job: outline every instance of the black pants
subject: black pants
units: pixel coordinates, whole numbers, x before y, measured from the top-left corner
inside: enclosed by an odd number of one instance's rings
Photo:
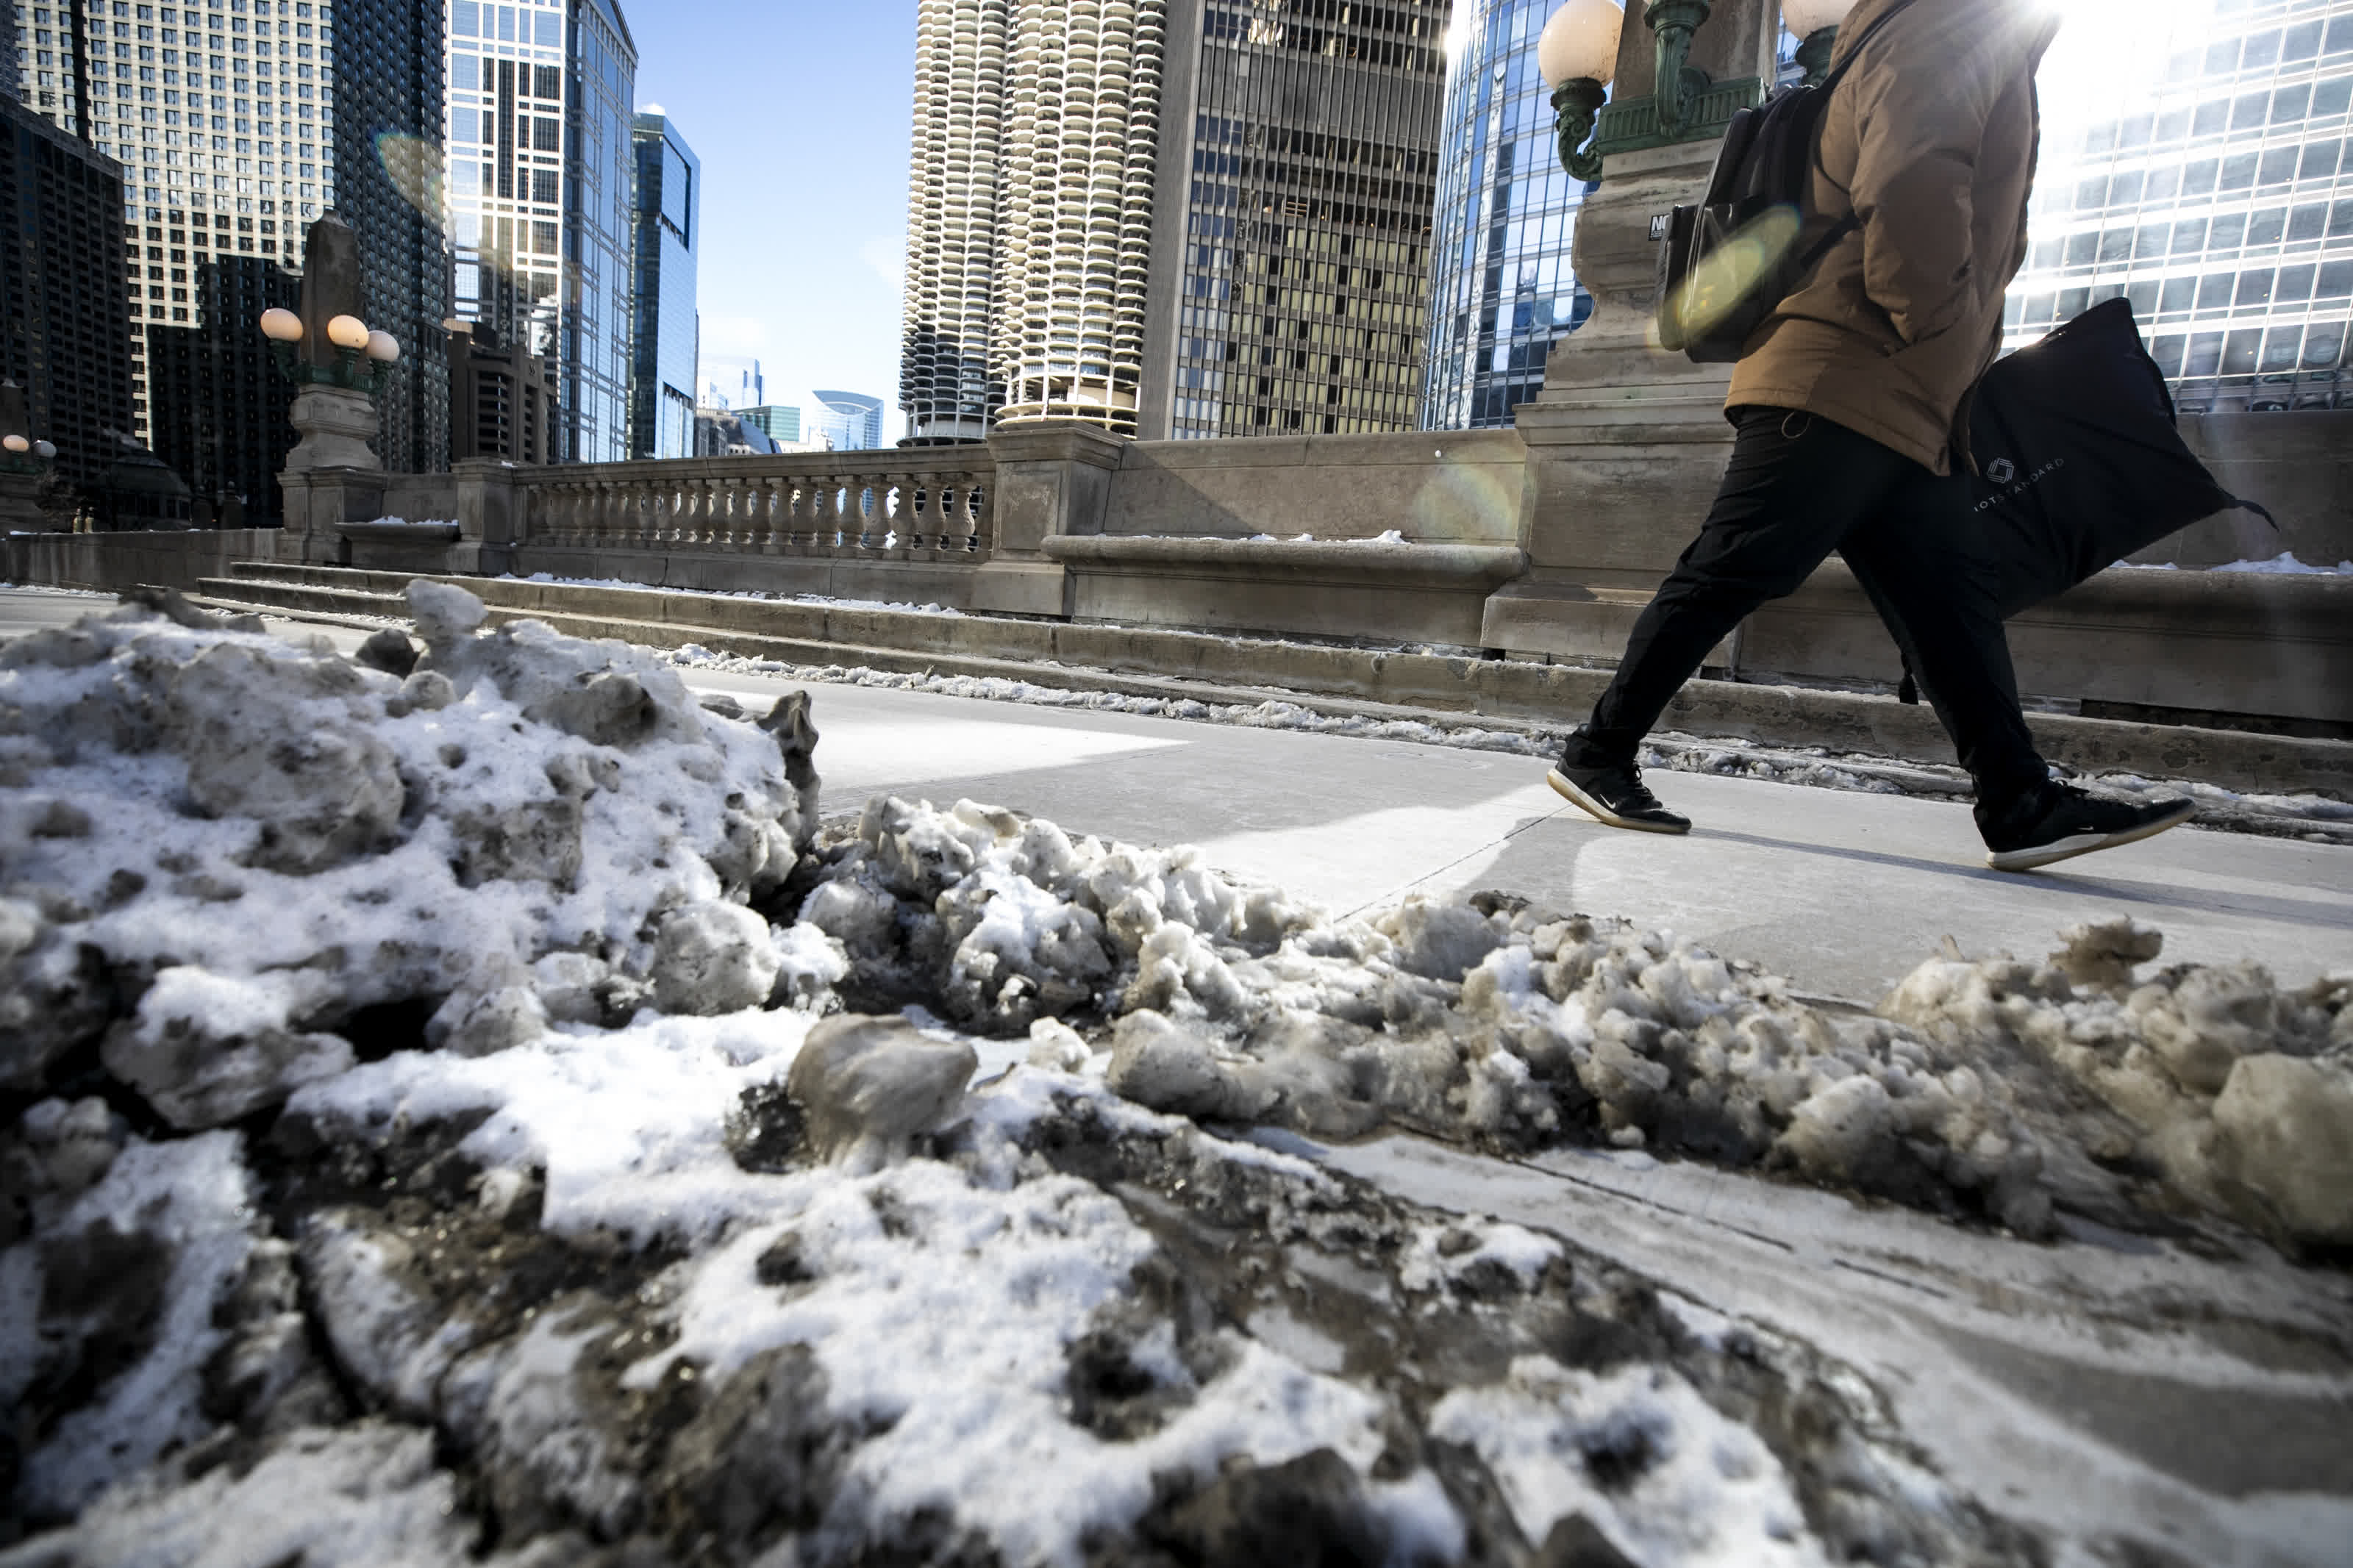
[[[1617,674],[1597,706],[1584,749],[1588,761],[1627,761],[1711,649],[1760,604],[1791,594],[1834,549],[1846,560],[1893,635],[1977,785],[1980,817],[2039,789],[2047,775],[2021,715],[1990,563],[1974,552],[1978,534],[1965,479],[1943,479],[1885,447],[1817,416],[1754,406],[1737,412],[1735,450],[1715,503],[1701,531],[1638,622]]]

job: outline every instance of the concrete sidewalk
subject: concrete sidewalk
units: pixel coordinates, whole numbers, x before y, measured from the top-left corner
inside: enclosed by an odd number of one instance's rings
[[[814,690],[826,809],[844,812],[882,791],[946,802],[964,796],[1049,817],[1068,827],[1146,844],[1198,843],[1217,865],[1349,912],[1419,889],[1443,896],[1496,887],[1572,910],[1665,928],[1787,974],[1812,993],[1874,1002],[1950,935],[1972,956],[2000,951],[2040,956],[2074,922],[2128,915],[2166,931],[2168,962],[2262,962],[2292,984],[2353,964],[2353,849],[2185,829],[2031,877],[1990,872],[1965,805],[1683,773],[1659,773],[1656,787],[1700,823],[1693,836],[1676,840],[1606,829],[1562,805],[1528,758],[1429,746],[979,701],[884,689],[823,686]],[[783,682],[697,671],[694,685],[757,700],[786,688]]]
[[[1965,805],[1694,774],[1659,773],[1655,787],[1699,825],[1681,840],[1604,829],[1565,805],[1544,785],[1542,764],[1526,757],[855,687],[814,688],[826,810],[849,813],[881,792],[945,802],[967,797],[1050,818],[1070,828],[1147,844],[1198,843],[1215,863],[1345,913],[1420,890],[1442,897],[1494,887],[1567,909],[1664,928],[1787,975],[1810,993],[1873,1003],[1950,935],[1968,953],[2042,954],[2066,925],[2128,915],[2166,932],[2166,962],[2263,963],[2291,985],[2353,965],[2353,848],[2186,829],[2028,877],[1989,871]],[[100,596],[0,590],[0,637],[69,621],[106,601]],[[694,670],[692,685],[764,705],[794,682]],[[364,633],[287,621],[280,628],[355,647]]]

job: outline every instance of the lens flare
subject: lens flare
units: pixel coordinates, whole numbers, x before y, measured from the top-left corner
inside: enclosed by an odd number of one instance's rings
[[[1757,280],[1768,275],[1793,246],[1802,223],[1797,207],[1782,205],[1769,209],[1725,239],[1685,279],[1681,288],[1664,303],[1688,342],[1703,337],[1732,311]]]
[[[374,138],[378,160],[391,184],[406,201],[438,226],[444,221],[444,151],[439,143],[399,132],[385,132]]]
[[[1511,544],[1517,537],[1519,501],[1519,467],[1497,465],[1447,463],[1427,471],[1410,506],[1414,537],[1478,543]]]

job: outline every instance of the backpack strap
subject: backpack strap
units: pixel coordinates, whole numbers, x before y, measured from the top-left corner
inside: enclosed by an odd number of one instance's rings
[[[1865,29],[1862,36],[1816,90],[1827,95],[1832,92],[1883,29],[1914,4],[1915,0],[1897,0]],[[1862,226],[1859,215],[1852,211],[1800,257],[1800,274],[1810,274],[1838,244]],[[1820,158],[1820,135],[1818,123],[1810,163],[1815,172],[1822,172]]]

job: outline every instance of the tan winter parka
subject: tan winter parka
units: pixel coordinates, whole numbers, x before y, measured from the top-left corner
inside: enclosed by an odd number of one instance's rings
[[[2033,75],[2059,25],[2044,0],[1916,0],[1871,43],[1838,87],[1825,112],[1802,247],[1810,247],[1851,212],[1861,220],[1757,331],[1736,369],[1726,406],[1764,405],[1809,411],[1866,436],[1943,475],[1953,470],[1957,419],[1967,392],[1998,353],[2005,290],[2026,258],[2026,211],[2038,152],[2039,121]],[[1837,58],[1842,60],[1894,0],[1861,0],[1842,26]]]

